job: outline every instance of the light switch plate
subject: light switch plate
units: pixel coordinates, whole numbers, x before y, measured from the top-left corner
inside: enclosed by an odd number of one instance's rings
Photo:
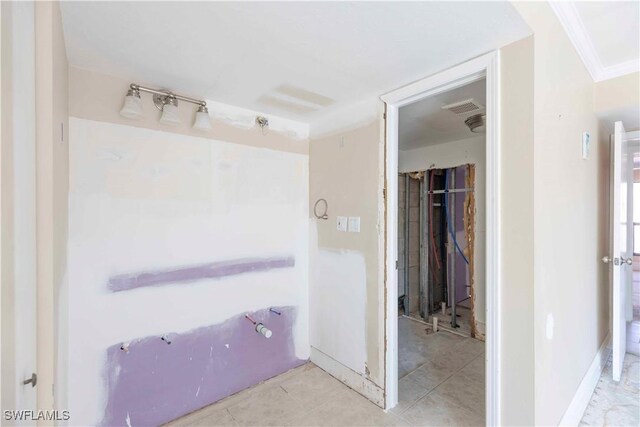
[[[337,219],[337,230],[340,231],[346,232],[347,230],[347,217],[343,216],[338,216]]]
[[[360,217],[349,217],[348,220],[348,231],[351,232],[360,232]]]

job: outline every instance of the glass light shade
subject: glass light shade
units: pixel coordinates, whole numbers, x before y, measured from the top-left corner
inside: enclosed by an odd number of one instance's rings
[[[206,107],[201,106],[198,110],[195,115],[195,119],[193,125],[193,129],[204,131],[207,131],[212,129],[211,121]]]
[[[142,105],[142,101],[139,95],[130,91],[127,95],[124,100],[124,104],[120,112],[121,116],[131,119],[137,119],[141,118],[143,114]]]
[[[175,104],[171,103],[166,103],[163,107],[162,114],[160,119],[160,123],[174,126],[180,124],[180,119],[178,113],[177,101]]]

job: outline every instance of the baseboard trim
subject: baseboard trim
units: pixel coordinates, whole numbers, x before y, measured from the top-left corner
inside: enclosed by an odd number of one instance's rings
[[[611,337],[609,333],[603,342],[581,382],[559,425],[562,426],[578,426],[587,407],[611,352],[610,345]]]
[[[362,374],[356,372],[319,350],[312,346],[310,353],[310,361],[334,377],[378,406],[384,409],[384,390]]]

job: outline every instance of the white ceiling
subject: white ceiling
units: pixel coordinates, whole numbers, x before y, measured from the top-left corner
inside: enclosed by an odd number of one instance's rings
[[[550,3],[568,35],[595,81],[599,81],[617,77],[628,73],[640,71],[640,1],[630,1],[558,2],[554,1]]]
[[[456,64],[529,35],[530,30],[509,2],[122,2],[62,2],[61,6],[68,59],[72,65],[152,84],[178,92],[308,123],[317,122],[364,99],[372,98]]]
[[[472,98],[486,107],[486,79],[478,81],[425,99],[401,108],[399,114],[399,150],[406,150],[476,137],[478,133],[472,133],[464,123],[466,118],[480,112],[458,115],[450,111],[442,110],[443,106]]]

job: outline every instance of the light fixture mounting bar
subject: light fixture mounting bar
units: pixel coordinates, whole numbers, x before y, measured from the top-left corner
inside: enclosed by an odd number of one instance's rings
[[[129,87],[133,90],[145,92],[161,96],[168,97],[172,97],[179,100],[202,106],[206,106],[206,101],[172,93],[173,92],[164,91],[151,88],[132,83]]]

